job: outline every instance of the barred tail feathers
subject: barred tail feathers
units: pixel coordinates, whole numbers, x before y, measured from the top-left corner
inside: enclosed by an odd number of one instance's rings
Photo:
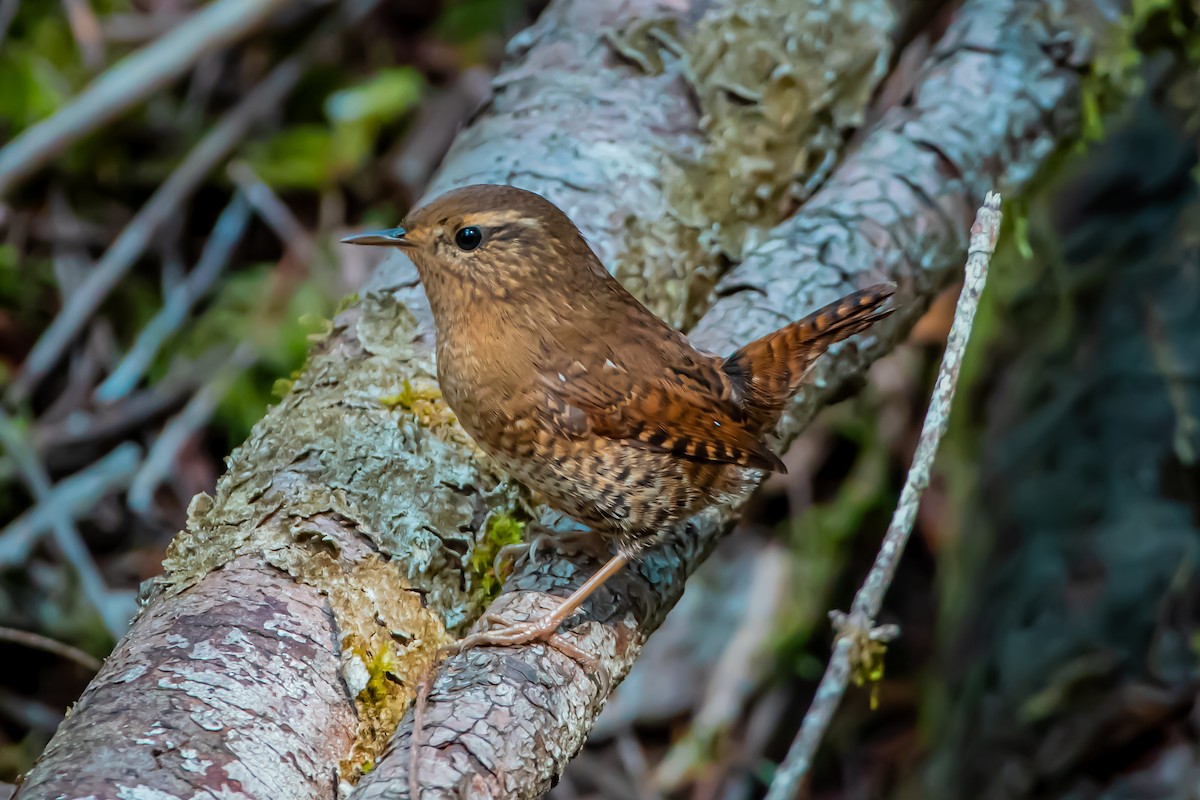
[[[788,401],[797,393],[810,366],[833,344],[866,330],[891,313],[894,309],[880,309],[881,305],[896,291],[895,283],[883,283],[852,293],[779,330],[747,344],[725,361],[725,370],[743,390],[744,406],[750,415],[766,427],[774,424]]]

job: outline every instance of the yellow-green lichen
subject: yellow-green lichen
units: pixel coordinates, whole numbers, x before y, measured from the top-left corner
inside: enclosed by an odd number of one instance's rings
[[[435,381],[427,379],[414,382],[405,377],[400,392],[380,398],[380,404],[389,410],[407,412],[423,426],[449,435],[452,439],[472,448],[474,444],[457,424],[457,420],[452,410],[443,401],[440,389]]]
[[[339,302],[334,312],[334,317],[336,317],[359,302],[359,295],[356,291],[343,297]]]
[[[639,17],[623,28],[608,29],[604,33],[605,40],[621,57],[633,63],[646,74],[657,75],[663,72],[668,63],[683,56],[683,47],[679,35],[679,21],[675,18]]]
[[[343,776],[352,779],[363,764],[377,760],[414,697],[419,684],[435,659],[437,650],[452,640],[436,616],[424,610],[419,593],[410,590],[394,564],[373,555],[354,565],[344,578],[330,584],[327,591],[338,626],[344,675],[365,675],[365,685],[356,686],[355,701],[358,710],[359,728],[354,747],[342,765]]]
[[[302,370],[293,370],[290,374],[288,378],[279,378],[275,380],[272,386],[272,394],[276,399],[281,399],[289,393],[293,387],[296,380],[302,375]]]
[[[871,711],[878,710],[878,688],[884,677],[887,646],[883,641],[868,640],[863,645],[853,666],[851,677],[856,686],[861,687],[869,685],[869,703]]]

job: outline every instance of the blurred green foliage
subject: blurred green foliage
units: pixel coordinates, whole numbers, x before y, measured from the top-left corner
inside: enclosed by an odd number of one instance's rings
[[[275,128],[251,135],[237,153],[267,185],[298,206],[362,187],[354,182],[398,136],[430,87],[420,67],[396,62],[394,49],[379,40],[374,47],[350,47],[336,62],[313,65],[284,105]],[[241,440],[270,403],[275,379],[300,369],[318,320],[331,316],[340,287],[331,255],[321,252],[299,273],[280,278],[276,264],[262,262],[260,246],[254,263],[237,263],[192,320],[166,344],[149,376],[153,383],[188,361],[206,364],[245,341],[253,342],[259,358],[235,381],[219,407],[215,424],[232,446]],[[165,91],[71,149],[56,164],[57,179],[78,216],[106,225],[113,236],[153,189],[169,176],[184,155],[229,106],[231,85],[223,82],[202,106],[190,103],[194,76]],[[0,49],[0,137],[6,138],[63,108],[96,76],[86,67],[60,0],[32,0],[21,3]],[[39,252],[22,253],[9,244],[0,246],[0,302],[15,314],[9,321],[34,335],[50,320],[60,299],[52,260]],[[459,53],[463,67],[478,60],[487,49],[484,45],[524,13],[520,0],[464,0],[441,4],[440,13],[424,33],[443,40]],[[149,264],[132,272],[104,306],[121,344],[128,346],[162,304],[161,279]],[[364,184],[373,196],[354,198],[368,224],[395,219],[403,211],[377,195],[377,182]],[[112,13],[149,13],[126,0],[92,0],[89,4],[99,20]],[[262,72],[259,60],[269,49],[255,42],[247,46],[248,76]],[[107,64],[115,63],[139,45],[108,42]],[[228,195],[229,180],[218,171],[202,193]],[[190,231],[193,253],[206,231]]]
[[[423,76],[412,67],[387,68],[358,83],[347,86],[328,95],[323,104],[327,122],[292,126],[250,146],[246,154],[247,161],[262,179],[277,189],[325,189],[364,167],[373,153],[380,133],[387,124],[400,118],[419,103],[425,84]]]
[[[23,3],[11,25],[8,35],[0,52],[0,121],[12,127],[7,133],[26,127],[58,110],[85,83],[88,76],[79,63],[76,45],[59,3],[42,2],[38,3]]]

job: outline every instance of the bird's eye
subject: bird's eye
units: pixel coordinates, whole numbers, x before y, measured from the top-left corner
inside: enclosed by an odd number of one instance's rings
[[[459,229],[455,235],[455,243],[462,251],[470,251],[479,247],[482,242],[483,237],[480,228],[475,226],[467,226]]]

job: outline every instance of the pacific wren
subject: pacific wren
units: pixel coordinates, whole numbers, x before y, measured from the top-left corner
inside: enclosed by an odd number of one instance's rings
[[[478,185],[450,191],[410,215],[403,227],[347,237],[345,243],[401,247],[414,261],[430,301],[436,328],[437,373],[445,401],[480,448],[549,503],[617,544],[617,555],[555,611],[540,620],[468,636],[460,645],[511,645],[550,637],[567,617],[611,575],[680,520],[746,490],[765,471],[784,471],[783,464],[764,441],[816,358],[832,344],[864,330],[891,312],[880,307],[896,288],[886,283],[858,291],[723,358],[698,351],[685,337],[652,314],[608,273],[569,217],[538,194],[508,186]]]

